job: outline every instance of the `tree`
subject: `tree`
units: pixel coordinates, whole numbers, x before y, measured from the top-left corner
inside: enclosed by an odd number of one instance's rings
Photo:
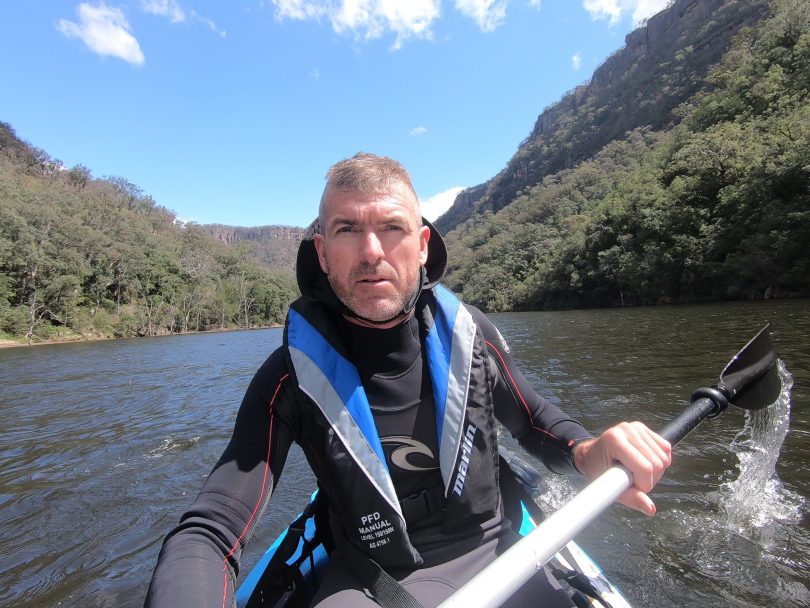
[[[82,165],[78,164],[70,169],[67,175],[68,182],[73,186],[81,190],[85,188],[92,176],[90,169]]]

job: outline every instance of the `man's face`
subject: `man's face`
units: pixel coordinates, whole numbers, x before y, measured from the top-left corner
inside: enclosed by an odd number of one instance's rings
[[[421,266],[426,262],[429,228],[420,225],[418,203],[410,189],[403,185],[398,185],[387,193],[365,194],[329,189],[324,195],[322,235],[315,235],[315,244],[321,267],[326,274],[333,289],[342,302],[357,315],[375,321],[385,321],[397,315],[418,287]],[[382,325],[373,325],[382,328],[396,325],[401,319]]]

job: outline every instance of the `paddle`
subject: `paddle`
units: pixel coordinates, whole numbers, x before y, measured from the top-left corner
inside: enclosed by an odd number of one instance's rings
[[[632,474],[620,466],[614,466],[593,481],[576,496],[478,574],[442,604],[439,608],[494,608],[501,605],[570,540],[614,502],[619,495],[633,483]],[[767,323],[724,368],[717,386],[695,390],[691,404],[662,430],[661,434],[674,445],[706,418],[717,416],[727,408],[728,403],[746,409],[754,410],[765,408],[777,399],[782,388],[776,364],[777,356],[772,347]]]

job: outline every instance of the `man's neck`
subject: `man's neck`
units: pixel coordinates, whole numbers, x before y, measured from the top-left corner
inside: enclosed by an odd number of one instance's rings
[[[346,321],[359,326],[372,329],[381,329],[379,330],[389,329],[403,324],[413,316],[414,312],[412,309],[409,313],[404,313],[386,321],[379,323],[368,321],[364,319],[343,314]]]
[[[385,374],[400,373],[409,367],[418,357],[421,351],[419,325],[413,315],[408,315],[408,319],[391,328],[383,329],[348,322],[344,324],[345,337],[352,362],[366,374]]]

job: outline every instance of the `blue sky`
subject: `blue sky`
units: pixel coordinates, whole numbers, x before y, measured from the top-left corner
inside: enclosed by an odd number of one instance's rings
[[[71,167],[82,163],[97,177],[122,175],[184,220],[250,226],[271,224],[306,225],[315,216],[326,170],[333,162],[362,150],[395,157],[409,169],[426,217],[436,218],[460,188],[481,184],[503,168],[542,111],[575,86],[588,80],[595,68],[624,43],[624,37],[637,23],[664,8],[664,0],[89,0],[6,0],[0,9],[0,120],[11,124],[19,136]]]

